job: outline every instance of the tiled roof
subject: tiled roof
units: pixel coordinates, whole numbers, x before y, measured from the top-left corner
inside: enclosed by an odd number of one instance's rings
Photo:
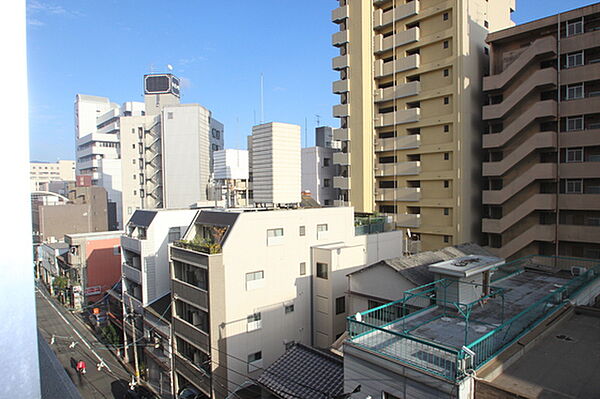
[[[343,390],[343,363],[340,359],[317,350],[300,344],[296,344],[264,371],[258,379],[258,383],[278,397],[288,399],[304,398],[309,399],[321,399],[341,394]]]

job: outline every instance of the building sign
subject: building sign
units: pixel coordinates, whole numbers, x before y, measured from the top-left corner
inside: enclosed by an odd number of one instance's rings
[[[94,287],[90,287],[86,288],[84,292],[86,296],[90,296],[97,295],[101,294],[101,286],[92,286]]]

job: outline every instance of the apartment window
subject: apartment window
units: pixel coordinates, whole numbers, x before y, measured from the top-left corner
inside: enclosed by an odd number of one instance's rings
[[[446,12],[444,13],[443,14],[443,20],[446,21],[449,19],[449,14],[450,13]]]
[[[135,173],[133,176],[134,181],[135,180],[137,179],[137,175]]]
[[[259,351],[248,355],[248,363],[253,363],[262,360],[262,353],[263,352]]]
[[[212,144],[212,149],[213,151],[217,151],[219,150],[219,146],[215,144]]]
[[[317,263],[316,265],[317,277],[320,278],[324,279],[328,279],[328,265],[324,263]]]
[[[443,155],[443,159],[445,160],[449,160],[450,158],[450,154],[447,152],[446,151]]]
[[[583,148],[567,148],[566,151],[566,162],[583,162]]]
[[[262,271],[258,271],[247,273],[246,274],[245,278],[246,280],[246,290],[248,291],[264,287],[264,271],[260,270]]]
[[[489,49],[488,47],[484,47],[484,53],[485,55],[489,55]]]
[[[132,162],[135,166],[136,162],[136,159],[132,159]]]
[[[176,300],[175,307],[175,311],[177,316],[201,330],[205,332],[209,332],[209,320],[208,313],[185,302],[179,301],[181,300]]]
[[[317,239],[320,239],[325,237],[327,233],[328,229],[328,225],[326,224],[318,224],[317,227]]]
[[[443,184],[444,186],[444,188],[449,188],[449,182],[448,180],[444,180]]]
[[[133,195],[136,196],[137,194],[137,190],[133,190]]]
[[[288,305],[285,305],[284,308],[284,313],[287,314],[294,312],[294,305],[292,304]]]
[[[323,187],[327,188],[331,186],[331,180],[326,178],[326,179],[323,180]]]
[[[489,28],[489,23],[486,19],[486,21],[484,21],[484,26],[486,29]]]
[[[443,75],[444,77],[448,77],[449,75],[449,68],[448,70],[447,68],[443,70]]]
[[[449,243],[450,241],[450,236],[446,235],[445,234],[443,238],[444,242],[445,243]]]
[[[566,120],[566,130],[569,131],[576,131],[583,130],[584,124],[584,118],[583,116],[580,116],[576,117],[567,117]]]
[[[584,62],[584,55],[583,51],[582,51],[575,53],[567,54],[566,61],[566,67],[569,68],[573,67],[582,66]]]
[[[449,214],[449,208],[444,208],[444,209],[443,211],[445,216],[448,216]]]
[[[168,238],[168,242],[171,243],[180,239],[181,238],[181,234],[180,227],[171,227],[170,229],[169,227]]]
[[[323,161],[323,166],[326,167],[330,166],[331,164],[331,159],[329,158],[324,158]]]
[[[581,19],[575,20],[574,20],[567,22],[566,33],[567,36],[571,36],[575,35],[582,34],[584,29],[584,22],[582,17]]]
[[[132,148],[135,149],[135,144],[132,144]]]
[[[449,125],[444,125],[443,130],[446,134],[447,133],[449,132]]]
[[[567,179],[566,181],[566,185],[565,190],[567,194],[581,194],[583,191],[583,180],[581,179]]]
[[[305,226],[299,226],[299,235],[301,236],[305,236],[306,232]]]
[[[300,275],[302,276],[306,274],[306,262],[301,262],[300,265]]]
[[[444,49],[448,49],[449,47],[449,41],[447,40],[446,39],[443,43],[443,47]]]
[[[267,245],[279,245],[283,243],[283,228],[277,228],[275,229],[271,229],[267,230]]]
[[[584,85],[585,84],[581,83],[580,84],[572,85],[567,85],[566,90],[566,99],[569,100],[576,99],[580,99],[584,97]]]
[[[257,330],[261,328],[262,326],[262,317],[260,312],[258,312],[247,316],[247,332],[249,332]]]
[[[173,119],[173,112],[167,112],[167,119]]]
[[[450,101],[449,97],[444,97],[443,101],[445,105],[448,105]]]
[[[335,308],[336,310],[336,315],[338,315],[346,312],[345,305],[345,297],[343,296],[341,297],[336,298]]]

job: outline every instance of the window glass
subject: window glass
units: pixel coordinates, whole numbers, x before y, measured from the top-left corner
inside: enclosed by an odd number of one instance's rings
[[[287,314],[293,312],[294,312],[294,305],[292,304],[288,305],[287,304],[284,308],[285,314]]]
[[[321,232],[328,231],[328,225],[326,224],[320,224],[318,225],[317,226],[317,232]]]
[[[283,236],[283,228],[279,228],[275,229],[271,229],[267,230],[267,233],[268,237],[278,237]]]
[[[317,273],[317,277],[325,279],[328,279],[328,265],[324,263],[317,263],[316,265]]]
[[[264,271],[258,271],[254,272],[246,273],[246,282],[263,279],[264,277]]]
[[[300,265],[300,275],[305,275],[306,273],[306,262],[301,262]]]
[[[262,359],[262,353],[263,352],[259,351],[248,355],[248,362],[251,363]]]
[[[301,236],[305,236],[305,226],[300,226],[299,229],[299,235]]]
[[[345,313],[345,297],[339,297],[337,298],[336,299],[336,315],[338,315],[344,313]]]

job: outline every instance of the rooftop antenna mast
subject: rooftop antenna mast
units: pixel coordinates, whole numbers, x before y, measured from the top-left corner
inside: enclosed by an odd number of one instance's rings
[[[260,124],[264,123],[264,80],[263,73],[261,73],[260,80],[260,107],[261,115]]]
[[[308,146],[307,135],[307,119],[305,116],[305,124],[304,128],[305,132],[305,148],[309,147]]]
[[[317,127],[320,126],[320,120],[321,116],[317,114],[314,116],[316,117],[316,121]]]

